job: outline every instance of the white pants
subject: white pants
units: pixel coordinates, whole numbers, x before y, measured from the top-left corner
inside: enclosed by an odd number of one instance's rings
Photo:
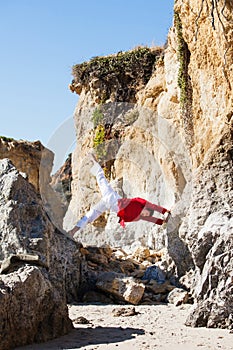
[[[94,221],[104,212],[108,210],[110,210],[114,212],[118,212],[118,199],[122,198],[119,194],[112,189],[111,185],[110,185],[105,177],[103,170],[100,165],[96,162],[92,168],[91,167],[91,172],[96,178],[102,197],[102,198],[94,207],[89,210],[81,220],[79,220],[76,226],[83,228],[89,223]]]

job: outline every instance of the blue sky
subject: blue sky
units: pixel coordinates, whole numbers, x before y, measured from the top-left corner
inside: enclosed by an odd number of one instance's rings
[[[131,49],[138,45],[163,45],[172,22],[174,0],[12,0],[0,0],[0,112],[1,121],[0,128],[0,135],[32,141],[39,140],[46,146],[54,132],[66,119],[72,116],[79,97],[69,91],[68,86],[72,79],[71,70],[73,65],[88,60],[92,57],[114,53]]]

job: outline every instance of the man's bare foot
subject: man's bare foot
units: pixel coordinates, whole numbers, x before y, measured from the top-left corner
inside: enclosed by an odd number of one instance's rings
[[[164,219],[164,223],[165,221],[167,223],[171,215],[171,212],[169,210],[165,213],[166,215]]]

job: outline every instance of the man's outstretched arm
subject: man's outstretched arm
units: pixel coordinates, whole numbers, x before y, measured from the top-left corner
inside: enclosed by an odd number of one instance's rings
[[[88,223],[91,223],[95,221],[102,213],[106,211],[107,208],[106,208],[105,204],[102,200],[99,202],[92,208],[87,212],[85,216],[83,216],[73,228],[73,229],[69,231],[69,234],[73,236],[79,229],[83,229]]]
[[[92,217],[88,217],[88,214],[91,214],[89,213],[93,211],[91,209],[85,216],[80,219],[77,223],[68,233],[73,237],[75,233],[79,230],[84,228],[88,223],[88,222],[92,222],[92,219],[94,219],[94,214]]]

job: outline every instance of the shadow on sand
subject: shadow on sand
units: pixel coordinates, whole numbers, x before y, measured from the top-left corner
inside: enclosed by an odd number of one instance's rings
[[[111,344],[121,342],[128,340],[133,339],[137,336],[146,334],[143,329],[132,328],[112,327],[104,327],[98,326],[96,327],[81,328],[76,328],[72,330],[69,334],[47,342],[39,344],[34,344],[26,346],[15,348],[18,350],[52,350],[65,349],[69,350],[74,349],[78,349],[82,347],[90,345],[105,344]]]

